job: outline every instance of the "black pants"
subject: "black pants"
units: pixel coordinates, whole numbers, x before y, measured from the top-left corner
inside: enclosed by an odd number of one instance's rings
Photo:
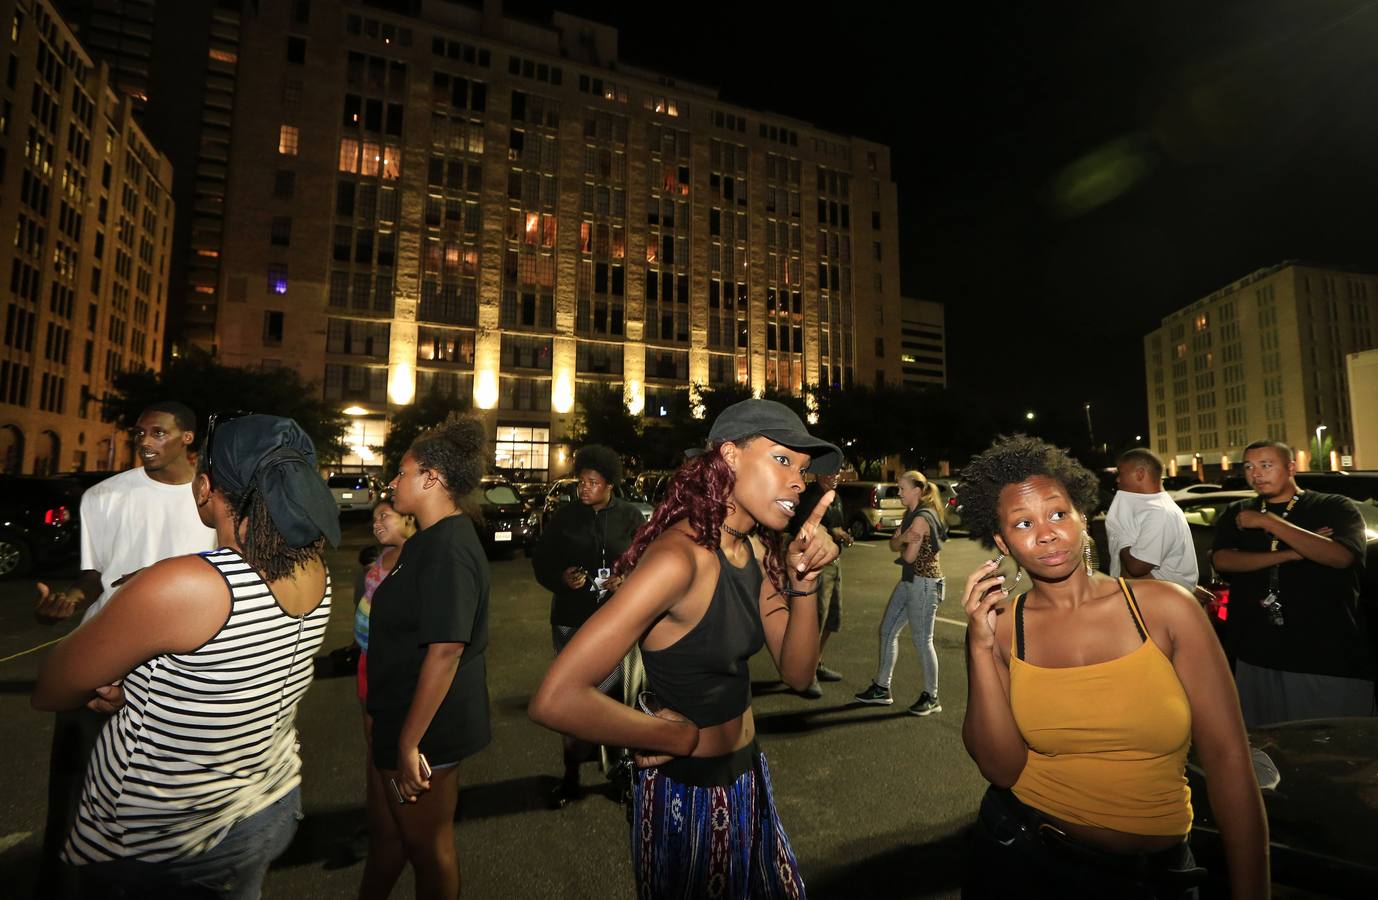
[[[1019,801],[1010,791],[991,787],[983,798],[977,823],[974,828],[962,898],[1035,898],[1053,900],[1194,900],[1199,896],[1196,886],[1204,880],[1205,871],[1196,867],[1187,842],[1164,850],[1145,854],[1115,854],[1074,843],[1047,824],[1047,818]]]
[[[60,855],[74,824],[84,784],[87,767],[101,730],[110,716],[84,709],[56,713],[50,757],[47,814],[35,897],[56,900],[67,900],[81,896],[75,872],[60,861]]]

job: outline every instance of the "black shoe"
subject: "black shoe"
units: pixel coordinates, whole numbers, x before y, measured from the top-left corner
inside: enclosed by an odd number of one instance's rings
[[[843,680],[842,674],[828,667],[821,662],[817,665],[816,674],[817,680],[824,682],[839,682]]]
[[[575,782],[563,781],[548,794],[548,802],[551,809],[563,809],[571,803],[583,798],[583,788],[579,783]]]
[[[813,700],[819,699],[823,696],[823,692],[817,678],[815,678],[807,688],[797,692],[802,698]]]
[[[891,705],[894,701],[889,688],[880,686],[873,682],[866,690],[855,695],[854,699],[859,703],[874,705]]]
[[[942,707],[937,697],[932,695],[925,691],[920,696],[916,702],[907,709],[908,713],[917,716],[925,716],[942,711]]]

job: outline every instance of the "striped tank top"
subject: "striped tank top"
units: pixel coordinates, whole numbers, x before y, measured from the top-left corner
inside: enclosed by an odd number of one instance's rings
[[[158,656],[139,665],[123,680],[126,703],[104,727],[90,762],[74,828],[64,851],[64,858],[75,865],[128,858],[154,863],[194,856],[218,844],[234,824],[258,812],[290,792],[300,781],[300,760],[294,720],[297,704],[313,680],[313,656],[322,644],[330,613],[331,588],[328,571],[323,599],[312,611],[297,619],[282,610],[265,580],[233,549],[223,548],[200,555],[224,577],[232,596],[226,624],[203,646],[189,653]]]

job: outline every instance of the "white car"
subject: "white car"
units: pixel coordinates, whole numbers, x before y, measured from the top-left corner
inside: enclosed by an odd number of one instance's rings
[[[384,490],[378,479],[365,473],[343,473],[329,476],[327,484],[340,512],[363,510],[372,510],[376,503],[383,498]]]

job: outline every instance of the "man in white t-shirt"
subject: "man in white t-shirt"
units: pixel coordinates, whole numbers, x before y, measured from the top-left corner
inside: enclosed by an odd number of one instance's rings
[[[1176,583],[1194,593],[1199,579],[1199,571],[1193,539],[1183,511],[1161,487],[1162,463],[1152,450],[1137,448],[1124,452],[1117,461],[1117,492],[1106,517],[1106,529],[1109,548],[1110,574],[1115,577],[1142,578],[1149,577]]]
[[[116,594],[118,586],[130,575],[165,558],[216,549],[215,532],[201,523],[191,485],[195,472],[189,453],[196,436],[196,419],[191,409],[182,403],[171,401],[152,404],[141,413],[133,433],[141,465],[95,484],[83,494],[80,509],[81,543],[81,575],[68,590],[52,592],[46,584],[38,583],[39,599],[36,614],[41,621],[52,623],[71,618],[83,604],[89,604],[84,617],[89,618]],[[86,710],[57,715],[50,761],[48,817],[40,866],[39,896],[60,897],[71,895],[75,887],[62,875],[58,855],[70,830],[84,780],[86,765],[106,715],[123,700],[118,687],[102,688]]]

